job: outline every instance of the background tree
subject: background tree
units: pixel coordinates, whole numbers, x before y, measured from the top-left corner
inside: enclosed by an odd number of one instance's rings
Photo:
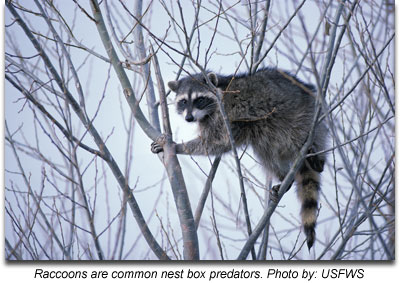
[[[325,259],[394,259],[394,130],[395,125],[394,66],[394,3],[390,1],[200,1],[108,1],[36,1],[6,1],[5,90],[5,245],[7,259]],[[329,127],[328,161],[323,176],[316,244],[308,253],[299,218],[299,206],[293,189],[284,193],[302,159],[307,156],[307,142],[281,185],[278,204],[268,200],[269,190],[277,181],[262,172],[250,148],[243,148],[221,157],[175,156],[172,141],[179,142],[194,135],[194,129],[180,120],[168,106],[173,100],[164,86],[165,82],[196,72],[205,72],[210,69],[226,74],[246,72],[253,73],[265,65],[290,71],[303,80],[316,85],[321,115],[314,123],[324,119]],[[150,152],[150,143],[163,133],[167,137],[164,152],[157,157]]]

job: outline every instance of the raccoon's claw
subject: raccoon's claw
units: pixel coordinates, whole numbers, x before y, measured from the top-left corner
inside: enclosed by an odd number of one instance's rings
[[[273,186],[270,191],[270,197],[269,195],[270,200],[274,202],[278,202],[278,195],[280,188],[281,184],[279,184],[274,186]],[[287,187],[289,188],[287,188],[285,193],[289,191],[293,183],[293,182]]]
[[[151,151],[156,154],[163,151],[163,146],[165,145],[166,141],[166,136],[165,134],[161,134],[151,145]]]
[[[278,193],[280,188],[280,184],[278,185],[276,185],[271,188],[269,197],[270,201],[277,203],[278,201]]]

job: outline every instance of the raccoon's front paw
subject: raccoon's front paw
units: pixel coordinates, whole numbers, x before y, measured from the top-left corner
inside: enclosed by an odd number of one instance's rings
[[[151,145],[151,151],[156,154],[163,151],[163,147],[166,143],[166,138],[167,138],[165,134],[161,134]]]
[[[152,143],[151,146],[151,152],[156,154],[163,151],[163,146],[159,144],[156,141]]]

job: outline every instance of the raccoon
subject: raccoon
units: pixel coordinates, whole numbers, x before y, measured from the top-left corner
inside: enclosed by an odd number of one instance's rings
[[[270,68],[264,68],[253,74],[246,74],[231,76],[222,76],[211,72],[207,74],[210,82],[217,88],[221,90],[223,104],[230,123],[232,135],[236,146],[251,146],[260,162],[266,170],[275,175],[278,180],[282,181],[288,172],[293,161],[308,137],[314,114],[316,96],[314,86],[303,82],[286,72]],[[198,155],[217,155],[225,153],[231,150],[231,145],[226,127],[216,99],[216,95],[207,84],[205,77],[201,74],[194,74],[177,81],[171,81],[167,84],[171,90],[176,93],[175,101],[177,112],[183,116],[188,123],[197,122],[199,129],[199,137],[193,140],[176,145],[176,152],[181,154]],[[306,159],[299,170],[295,178],[298,189],[298,196],[301,202],[301,216],[303,228],[309,249],[313,246],[315,239],[315,231],[320,185],[320,174],[323,170],[325,159],[323,153]],[[315,138],[308,152],[318,152],[324,150],[327,130],[323,123],[319,123],[315,130]],[[162,151],[162,143],[157,141],[152,144],[152,152],[157,153]]]

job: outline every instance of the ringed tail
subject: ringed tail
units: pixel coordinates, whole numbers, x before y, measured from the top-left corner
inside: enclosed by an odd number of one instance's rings
[[[310,165],[308,161],[305,162],[298,172],[296,177],[298,189],[298,196],[301,202],[301,218],[304,232],[306,236],[307,244],[309,251],[313,245],[315,241],[315,230],[317,214],[318,206],[318,201],[320,186],[320,177],[319,172],[315,171]]]

